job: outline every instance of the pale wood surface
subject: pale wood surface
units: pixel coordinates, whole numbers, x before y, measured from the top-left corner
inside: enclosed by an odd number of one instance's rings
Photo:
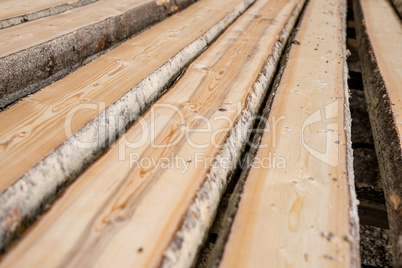
[[[2,172],[0,183],[0,192],[2,192],[33,166],[59,146],[68,138],[65,129],[65,120],[68,113],[73,110],[88,106],[88,102],[98,105],[100,109],[84,109],[75,115],[71,131],[73,134],[106,108],[157,68],[169,60],[172,56],[195,40],[222,19],[231,11],[244,4],[242,0],[233,1],[227,0],[218,2],[211,0],[207,0],[196,4],[185,11],[170,18],[153,28],[128,41],[115,49],[93,61],[65,78],[46,87],[34,94],[25,98],[10,108],[0,113],[0,164]],[[188,21],[187,25],[183,25],[183,21]]]
[[[125,43],[111,52],[97,59],[66,78],[19,102],[0,115],[4,120],[0,120],[6,126],[1,146],[0,159],[4,164],[7,174],[1,179],[0,212],[0,251],[5,247],[36,218],[67,184],[71,182],[129,127],[156,100],[161,96],[170,83],[186,66],[192,60],[210,44],[251,4],[254,0],[222,1],[218,2],[205,0]],[[165,17],[169,1],[153,1],[151,6],[140,6],[161,10]],[[188,0],[175,1],[181,9],[192,2]],[[155,16],[146,10],[141,9],[145,16]],[[92,142],[90,146],[81,143]],[[183,25],[183,21],[188,21],[187,25]],[[85,39],[85,30],[81,36]]]
[[[0,2],[0,20],[7,18],[18,16],[28,13],[56,6],[67,2],[69,1],[63,0],[34,0],[28,1],[4,0]]]
[[[386,197],[390,230],[392,235],[394,267],[402,267],[402,189],[401,185],[402,177],[402,94],[401,86],[402,78],[402,23],[394,8],[389,1],[383,0],[376,1],[370,0],[354,1],[354,12],[356,20],[357,39],[359,43],[359,48],[367,107],[373,132],[373,137],[382,180],[381,183]],[[394,1],[395,5],[400,1]]]
[[[0,21],[8,18],[19,17],[31,13],[47,9],[56,8],[61,5],[67,5],[72,6],[76,5],[80,2],[86,2],[90,3],[92,1],[70,0],[71,1],[63,0],[30,0],[26,1],[14,0],[2,0],[0,3]]]
[[[350,121],[346,75],[345,50],[345,0],[310,0],[295,39],[289,54],[287,63],[274,96],[266,128],[261,143],[265,148],[259,149],[248,175],[219,267],[359,267],[358,234],[358,223],[355,197],[349,134]],[[316,118],[318,123],[303,125],[309,119]],[[256,161],[265,159],[266,168]],[[319,154],[313,156],[311,149]]]
[[[399,14],[399,15],[402,20],[402,0],[391,0],[391,1],[393,4],[396,10]]]
[[[68,11],[58,15],[45,18],[0,30],[0,58],[5,57],[5,56],[34,46],[56,38],[84,27],[106,19],[115,16],[119,15],[137,6],[139,6],[151,1],[152,0],[121,0],[117,1],[111,0],[104,0],[77,9]]]
[[[271,1],[259,1],[244,14],[213,44],[193,62],[182,78],[135,124],[126,133],[116,144],[76,180],[64,194],[3,259],[1,263],[3,267],[37,266],[46,267],[61,266],[74,267],[95,266],[99,267],[122,266],[153,267],[161,263],[164,254],[197,192],[210,169],[210,163],[204,159],[216,156],[227,138],[230,130],[237,118],[241,118],[240,112],[249,104],[249,100],[256,101],[253,90],[258,90],[260,97],[265,88],[254,89],[253,85],[273,52],[273,47],[281,37],[283,28],[299,1]],[[185,171],[179,166],[167,168],[156,166],[130,168],[130,156],[134,153],[140,154],[140,159],[153,159],[160,162],[164,156],[173,162],[172,156],[178,156],[186,160],[189,165]],[[149,136],[151,122],[155,128],[155,143],[161,145],[177,141],[174,146],[167,148],[153,148]],[[128,141],[138,141],[145,134],[145,143],[137,148],[126,145]],[[160,105],[173,105],[183,114],[183,119],[172,109]],[[210,132],[191,132],[190,130],[209,128],[206,122],[210,123]],[[201,149],[193,144],[206,144]],[[196,161],[197,154],[200,158],[201,162]],[[185,131],[189,137],[185,138]]]
[[[392,103],[391,107],[392,113],[396,121],[397,132],[399,137],[402,138],[402,92],[401,88],[402,78],[402,24],[400,19],[388,1],[382,0],[378,1],[374,0],[362,0],[360,1],[364,16],[364,24],[368,32],[373,51],[382,77],[386,86],[388,96]]]

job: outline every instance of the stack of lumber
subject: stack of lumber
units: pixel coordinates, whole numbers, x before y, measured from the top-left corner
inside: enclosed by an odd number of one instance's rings
[[[237,185],[224,216],[218,239],[205,264],[210,267],[359,267],[359,221],[354,184],[346,41],[346,0],[139,0],[7,1],[0,4],[0,80],[0,232],[1,267],[156,267],[190,267],[195,264],[214,220],[222,197],[230,183]],[[371,20],[357,25],[365,86],[380,164],[394,244],[395,263],[402,266],[400,199],[401,150],[400,133],[401,94],[397,87],[402,75],[401,59],[402,27],[393,6],[385,0],[356,0],[354,4],[360,20]]]
[[[0,103],[0,109],[60,78],[91,60],[91,56],[95,56],[103,51],[143,30],[152,24],[165,18],[174,12],[189,5],[194,0],[168,1],[152,0],[124,0],[119,1],[109,0],[103,0],[53,16],[46,16],[35,10],[45,8],[58,10],[59,6],[54,1],[6,1],[0,2],[0,10],[5,10],[4,15],[0,13],[0,22],[4,22],[9,15],[11,20],[25,15],[28,7],[35,16],[43,18],[4,29],[0,31],[0,69],[1,77],[0,92],[1,96]],[[75,3],[71,1],[63,4],[73,7],[77,4],[91,2],[87,0],[83,0]],[[21,10],[20,6],[26,7]]]
[[[234,218],[222,249],[223,253],[220,267],[261,267],[268,263],[274,267],[357,267],[359,263],[358,246],[358,228],[357,209],[354,194],[354,187],[350,138],[350,119],[346,75],[344,22],[346,9],[344,1],[310,1],[300,23],[293,46],[288,51],[271,98],[268,102],[263,116],[268,116],[263,134],[256,137],[255,144],[259,143],[260,148],[255,153],[255,157],[243,171],[237,194],[239,201],[228,211]],[[257,164],[268,156],[276,157],[276,166],[264,168]],[[282,168],[279,164],[280,159],[287,160]],[[327,14],[319,17],[315,14]],[[237,201],[233,198],[232,203]]]
[[[373,136],[382,179],[382,184],[387,205],[389,223],[393,241],[393,254],[396,267],[402,267],[402,205],[401,201],[402,191],[402,94],[401,86],[402,78],[402,26],[401,21],[390,2],[386,1],[361,0],[354,2],[354,11],[356,19],[357,36],[361,61],[367,107],[373,132]]]

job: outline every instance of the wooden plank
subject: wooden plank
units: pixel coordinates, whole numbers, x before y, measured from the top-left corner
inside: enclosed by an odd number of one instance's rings
[[[372,127],[374,142],[382,179],[382,184],[387,202],[389,224],[392,235],[394,259],[396,268],[402,266],[402,205],[400,201],[402,194],[402,144],[401,140],[402,126],[402,92],[400,86],[402,79],[402,25],[400,19],[390,3],[384,0],[374,1],[355,1],[354,10],[356,21],[357,37],[360,50],[360,55],[365,93],[370,121]]]
[[[275,70],[284,45],[300,11],[303,1],[292,1],[266,0],[257,2],[230,27],[222,36],[194,61],[181,79],[134,124],[118,142],[87,170],[83,173],[46,214],[4,258],[1,264],[4,268],[25,265],[46,267],[61,266],[124,266],[153,267],[158,265],[172,267],[189,267],[192,262],[215,213],[220,196],[248,138],[253,119]]]
[[[158,0],[105,0],[65,12],[61,14],[22,24],[11,28],[0,30],[0,109],[37,90],[61,78],[100,55],[107,49],[136,34],[155,23],[160,21],[178,10],[183,9],[196,0],[183,0],[179,1],[169,0],[164,1]]]
[[[16,0],[2,0],[0,3],[0,29],[10,27],[25,22],[61,13],[74,8],[89,4],[98,0],[75,0],[71,1],[63,0],[30,0],[26,1]]]
[[[387,212],[386,207],[384,203],[378,203],[371,200],[363,199],[359,199],[359,204],[358,209],[360,224],[362,225],[366,225],[378,227],[384,229],[389,229],[389,225],[387,216]]]
[[[264,117],[268,120],[261,122],[260,131],[253,141],[255,155],[243,171],[228,208],[224,227],[210,260],[210,266],[235,267],[360,267],[358,221],[352,162],[352,153],[350,135],[350,116],[348,99],[346,52],[346,29],[345,25],[346,1],[340,0],[310,0],[297,30],[293,43],[285,57],[282,68],[264,112]]]
[[[93,161],[160,96],[182,69],[208,45],[250,5],[250,0],[223,1],[205,0],[170,18],[95,60],[63,79],[22,100],[0,114],[0,164],[2,176],[0,182],[0,248],[4,247],[37,213],[65,184],[72,180]]]

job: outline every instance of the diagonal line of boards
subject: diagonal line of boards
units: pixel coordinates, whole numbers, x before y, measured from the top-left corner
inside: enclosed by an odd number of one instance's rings
[[[27,97],[0,113],[0,164],[2,171],[0,182],[0,248],[4,248],[21,228],[50,200],[54,198],[58,190],[73,179],[92,162],[135,120],[160,96],[178,74],[253,2],[248,0],[224,1],[203,0],[137,36],[60,80]],[[189,22],[183,26],[183,21]]]
[[[348,102],[347,73],[345,46],[345,36],[346,0],[310,0],[295,33],[293,44],[289,49],[264,113],[265,119],[261,126],[264,131],[257,135],[254,142],[256,154],[243,172],[237,185],[224,220],[226,224],[211,256],[210,267],[262,267],[268,264],[273,267],[360,267],[358,221],[354,182],[350,133],[351,122]]]
[[[45,214],[4,257],[0,266],[15,267],[27,265],[44,267],[63,266],[71,267],[82,266],[132,266],[147,267],[159,265],[166,266],[190,266],[216,211],[219,199],[226,185],[228,176],[234,169],[249,136],[251,126],[274,73],[283,48],[305,1],[260,0],[256,3],[239,18],[224,34],[193,62],[181,79],[163,96],[102,156],[76,180]],[[181,164],[175,164],[176,158]]]
[[[156,0],[103,0],[95,3],[56,15],[0,30],[0,108],[3,108],[22,98],[59,79],[96,57],[112,46],[135,35],[153,24],[162,20],[179,10],[183,9],[196,0],[168,0],[164,1]]]

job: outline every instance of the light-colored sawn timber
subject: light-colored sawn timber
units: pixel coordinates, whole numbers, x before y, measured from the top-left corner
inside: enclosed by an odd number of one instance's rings
[[[257,136],[253,143],[258,145],[261,138],[261,145],[250,165],[244,170],[226,215],[226,228],[231,228],[223,242],[224,235],[220,237],[209,266],[233,267],[360,267],[358,221],[353,172],[350,127],[351,122],[348,103],[347,70],[345,51],[345,26],[346,0],[310,0],[307,6],[280,74],[264,114],[268,116],[264,134]]]
[[[182,0],[178,1],[170,0],[163,1],[157,0],[103,0],[92,4],[71,10],[64,13],[0,30],[0,109],[4,107],[64,76],[81,66],[112,46],[136,34],[155,23],[162,20],[176,11],[185,8],[195,0]]]
[[[22,238],[5,256],[1,263],[2,267],[34,266],[49,267],[60,266],[69,267],[88,266],[107,267],[114,265],[121,267],[153,267],[160,265],[167,267],[189,267],[193,260],[214,215],[229,174],[235,167],[242,149],[248,138],[253,119],[273,75],[283,47],[300,11],[303,1],[288,1],[263,0],[257,2],[238,19],[224,34],[193,62],[181,79],[163,96],[108,151],[79,177],[50,209]]]
[[[162,94],[172,79],[249,6],[250,1],[245,0],[229,1],[203,0],[128,41],[61,80],[22,100],[0,113],[0,165],[1,169],[0,190],[0,249],[11,240],[15,233],[21,230],[45,203],[55,196],[57,190],[76,177],[84,168],[98,157],[108,145],[112,143],[148,106]],[[92,144],[79,144],[84,141],[96,143]]]
[[[354,11],[356,22],[357,37],[359,45],[360,58],[362,63],[362,72],[368,113],[373,132],[373,137],[381,175],[383,188],[387,203],[388,217],[393,243],[393,252],[395,267],[402,267],[402,163],[402,59],[402,22],[388,0],[362,0],[354,2]]]
[[[22,0],[2,0],[0,3],[0,29],[9,27],[25,22],[53,15],[78,7],[97,1],[98,0],[75,0],[71,1],[63,0],[30,0],[26,1]]]

